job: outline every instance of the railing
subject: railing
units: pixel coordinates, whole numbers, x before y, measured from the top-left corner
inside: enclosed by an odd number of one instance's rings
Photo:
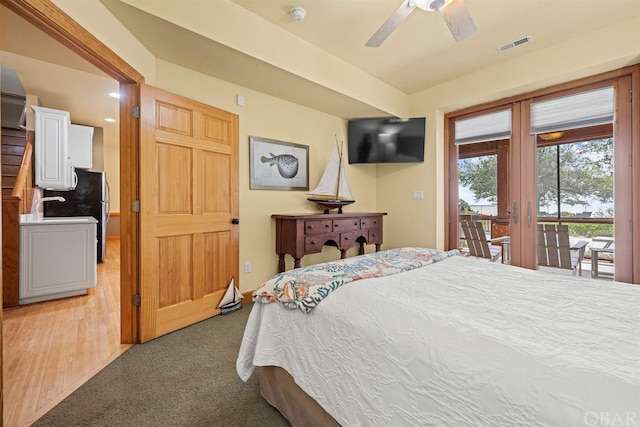
[[[492,228],[492,226],[495,222],[497,218],[496,216],[487,215],[474,213],[459,213],[460,219],[465,219],[471,221],[481,221],[485,231],[490,232]]]
[[[24,152],[11,196],[20,198],[21,200],[20,212],[25,213],[29,212],[33,194],[33,187],[30,183],[32,170],[31,166],[33,155],[33,144],[34,132],[28,132]]]
[[[573,217],[559,217],[561,218],[553,217],[537,217],[537,222],[558,223],[576,223],[591,224],[589,223],[598,224],[614,224],[614,218],[595,218],[591,217],[587,218]]]
[[[21,163],[11,195],[2,197],[2,305],[4,309],[19,306],[19,264],[20,242],[20,214],[29,212],[33,195],[32,174],[33,132],[28,132],[27,140]]]
[[[568,224],[570,228],[570,233],[576,238],[576,234],[571,233],[573,229],[578,228],[582,225],[586,225],[591,224],[603,226],[611,225],[615,222],[613,218],[598,218],[590,217],[586,218],[576,217],[546,217],[540,216],[536,218],[536,223],[547,223]],[[499,225],[505,225],[508,229],[508,223],[502,224],[496,216],[473,213],[460,213],[458,218],[482,222],[484,230],[493,238],[508,234],[508,230],[504,233],[494,233],[494,226],[499,222]],[[584,236],[589,240],[597,236],[602,237],[613,237],[613,228],[604,227],[590,236]],[[587,254],[591,253],[588,249]],[[587,258],[591,257],[588,254]]]

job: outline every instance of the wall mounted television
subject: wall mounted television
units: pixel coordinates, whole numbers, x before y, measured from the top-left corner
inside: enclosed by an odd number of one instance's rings
[[[392,117],[388,118],[369,118],[357,119],[348,121],[348,158],[350,164],[415,163],[424,162],[425,132],[426,118],[417,118],[403,119]]]

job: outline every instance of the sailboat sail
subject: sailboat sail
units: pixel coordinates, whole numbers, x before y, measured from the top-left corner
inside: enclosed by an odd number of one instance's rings
[[[235,279],[233,276],[224,295],[218,306],[222,311],[222,314],[241,308],[241,303],[243,296],[240,292],[235,286]]]
[[[308,193],[315,199],[330,200],[347,200],[352,201],[354,200],[349,187],[342,161],[341,149],[336,145],[335,149],[331,156],[321,179],[315,189]]]

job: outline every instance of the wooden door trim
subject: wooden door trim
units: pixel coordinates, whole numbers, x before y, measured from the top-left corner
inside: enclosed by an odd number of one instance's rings
[[[121,343],[139,343],[139,308],[133,305],[132,297],[140,293],[139,271],[140,247],[139,213],[135,213],[127,204],[140,199],[139,187],[140,177],[139,159],[140,145],[140,120],[133,117],[132,111],[135,106],[140,106],[140,83],[124,83],[120,82],[120,183],[120,234],[121,256],[120,288],[121,318]]]
[[[632,173],[632,183],[631,194],[635,208],[632,215],[634,227],[633,255],[634,259],[640,258],[640,208],[637,207],[640,205],[640,124],[631,125],[632,162],[634,166]],[[632,95],[631,93],[631,117],[640,117],[640,65],[633,70],[631,74]],[[632,283],[640,283],[640,262],[633,262],[633,279]]]
[[[120,82],[122,98],[120,105],[120,159],[121,207],[120,235],[121,239],[121,317],[122,343],[131,343],[138,342],[137,329],[137,308],[133,306],[131,296],[138,292],[139,233],[139,218],[126,208],[132,201],[139,199],[139,166],[138,159],[139,141],[138,122],[131,117],[131,110],[139,98],[139,89],[137,85],[144,82],[144,76],[135,69],[58,7],[51,0],[0,0],[0,3],[44,32],[95,66],[109,76]]]
[[[637,206],[637,185],[634,190],[633,174],[637,174],[638,164],[633,162],[633,146],[632,135],[633,129],[632,106],[629,102],[629,92],[632,88],[632,76],[624,76],[612,83],[615,88],[616,103],[614,130],[614,163],[615,167],[614,180],[614,194],[621,194],[628,191],[628,195],[617,197],[614,206],[614,235],[616,251],[615,256],[614,275],[615,279],[623,282],[634,283],[634,254],[639,253],[634,251],[634,240],[638,244],[638,232],[634,230],[633,224],[634,212],[634,205]],[[635,275],[635,283],[640,283],[640,277]],[[636,215],[639,209],[635,207]],[[635,223],[637,230],[638,223]]]

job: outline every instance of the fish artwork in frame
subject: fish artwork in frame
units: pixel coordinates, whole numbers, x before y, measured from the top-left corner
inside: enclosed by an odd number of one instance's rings
[[[309,191],[309,147],[305,145],[252,136],[250,136],[250,189],[259,190],[288,190]]]

